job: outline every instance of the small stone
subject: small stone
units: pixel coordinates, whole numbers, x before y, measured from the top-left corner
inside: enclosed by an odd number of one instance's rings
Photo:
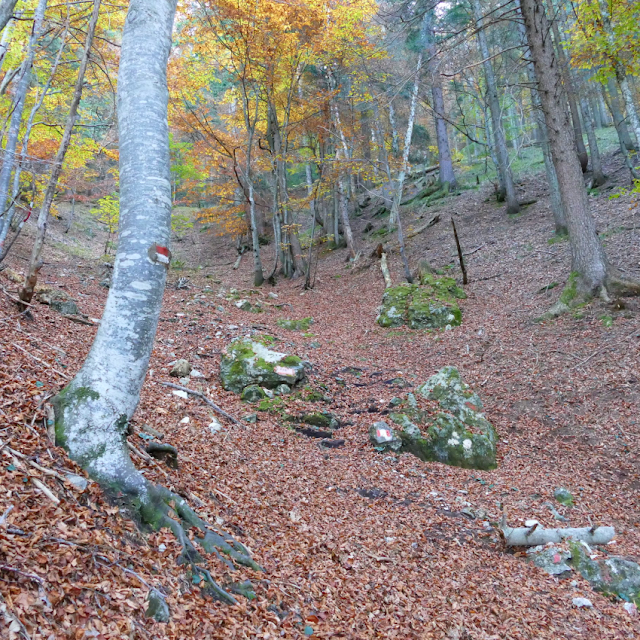
[[[592,602],[588,599],[587,598],[577,597],[578,598],[573,598],[572,602],[575,607],[580,608],[592,608],[593,606]]]
[[[185,416],[184,418],[180,420],[180,424],[187,424],[191,421],[190,420],[189,416]]]
[[[195,369],[192,369],[191,374],[190,374],[192,378],[205,378],[205,375],[201,372]]]
[[[163,595],[157,589],[151,589],[149,593],[148,600],[149,605],[146,612],[147,617],[154,618],[157,622],[166,623],[170,620],[170,612],[169,607]]]
[[[188,377],[193,369],[190,364],[187,360],[181,359],[174,363],[173,367],[170,372],[169,376],[180,378]]]
[[[401,440],[398,439],[393,429],[390,428],[385,422],[379,421],[370,426],[369,433],[369,438],[375,449],[379,451],[385,451],[390,450],[397,451],[401,446]]]
[[[216,418],[212,417],[211,422],[208,426],[209,429],[212,434],[215,434],[223,429],[222,425]]]
[[[276,299],[278,298],[278,294],[274,293],[275,292],[270,292],[268,295],[269,298],[272,299]]]
[[[623,607],[628,614],[634,617],[638,615],[638,609],[636,603],[624,602]]]
[[[288,385],[284,384],[281,384],[276,387],[274,391],[275,395],[278,396],[286,395],[290,393],[291,393],[291,389]]]
[[[246,299],[242,299],[235,303],[236,307],[244,311],[250,311],[252,310],[252,306],[250,302]]]
[[[161,543],[158,547],[159,552],[162,553],[165,551],[166,551],[167,547],[164,543]]]
[[[252,424],[257,422],[258,417],[256,413],[250,413],[252,414],[247,414],[241,418],[245,421]]]
[[[567,489],[562,487],[557,487],[554,492],[554,498],[559,502],[565,506],[573,506],[573,497],[571,493]]]
[[[187,392],[180,390],[175,390],[171,392],[173,393],[171,394],[176,395],[176,396],[186,400],[189,396]]]
[[[251,403],[259,402],[268,396],[267,395],[264,390],[258,385],[249,385],[242,391],[241,398],[243,401]]]
[[[72,484],[75,488],[82,492],[87,488],[88,484],[87,479],[82,476],[76,474],[70,473],[66,473],[65,476],[66,480]]]

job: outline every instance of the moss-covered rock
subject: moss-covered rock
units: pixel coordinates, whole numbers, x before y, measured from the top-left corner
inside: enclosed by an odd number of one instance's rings
[[[399,450],[409,452],[426,461],[436,461],[465,468],[492,469],[496,467],[496,450],[497,436],[494,428],[481,413],[482,401],[462,380],[455,367],[445,367],[417,389],[418,394],[426,399],[437,402],[439,406],[438,410],[422,409],[415,395],[410,392],[403,400],[394,403],[394,411],[389,417],[400,428],[393,433],[401,443]]]
[[[339,423],[335,416],[329,412],[313,412],[302,415],[299,419],[300,422],[321,428],[336,429],[339,427]]]
[[[463,382],[458,370],[454,367],[449,366],[443,368],[426,382],[417,388],[417,393],[429,400],[437,401],[443,410],[450,413],[464,421],[468,414],[475,414],[483,410],[483,404],[478,395],[474,392]]]
[[[309,329],[310,326],[313,322],[313,318],[309,317],[296,320],[283,318],[277,319],[277,325],[282,328],[289,330],[301,330],[305,331]]]
[[[640,606],[640,566],[636,563],[623,557],[612,557],[595,561],[591,559],[584,545],[578,542],[570,542],[571,560],[574,567],[584,578],[590,582],[594,589],[607,595],[617,597]]]
[[[299,357],[273,351],[259,343],[248,339],[233,341],[227,348],[221,360],[221,380],[224,388],[239,394],[248,386],[255,385],[269,389],[274,389],[283,384],[291,387],[305,379],[305,370],[303,362]]]
[[[385,327],[394,327],[406,324],[413,329],[432,328],[442,328],[461,325],[462,313],[455,299],[467,297],[464,291],[458,287],[453,278],[431,274],[422,274],[421,279],[421,285],[409,284],[405,283],[385,290],[381,309],[377,319],[379,325]]]
[[[267,397],[267,395],[263,389],[258,385],[249,385],[243,389],[241,395],[241,399],[246,402],[253,403],[259,402]]]

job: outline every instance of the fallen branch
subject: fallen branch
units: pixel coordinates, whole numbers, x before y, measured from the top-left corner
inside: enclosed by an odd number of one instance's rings
[[[203,393],[178,385],[168,382],[161,382],[162,385],[178,390],[182,391],[200,398],[201,399],[220,415],[226,418],[233,423],[241,425],[239,421],[219,407],[205,396]]]
[[[381,260],[380,264],[383,275],[385,282],[385,287],[390,289],[393,285],[390,275],[387,260],[387,254],[382,252],[381,256]]]
[[[409,239],[414,237],[434,225],[440,221],[440,214],[434,214],[427,222],[421,225],[415,229],[407,233],[406,238]]]
[[[19,299],[14,297],[8,293],[4,287],[1,287],[2,291],[4,292],[7,297],[17,304],[26,306],[27,307],[35,307],[36,305],[29,303],[24,302]]]
[[[50,489],[42,482],[38,478],[31,477],[32,482],[39,490],[55,504],[58,505],[60,504],[60,499],[52,493]]]
[[[506,546],[533,546],[544,545],[548,543],[560,543],[565,540],[583,541],[591,545],[605,545],[615,537],[615,531],[613,527],[560,528],[546,529],[539,526],[539,522],[530,527],[512,528],[503,525],[502,530],[505,537]]]
[[[485,246],[486,246],[486,243],[483,243],[483,244],[468,252],[463,253],[464,256],[468,256],[474,254]]]
[[[68,380],[71,378],[55,368],[27,351],[27,350],[15,343],[10,343],[15,347],[44,366],[50,369],[55,372],[59,375]]]
[[[63,317],[73,322],[88,326],[97,326],[96,323],[90,321],[80,317],[67,314],[61,314],[62,316]]]

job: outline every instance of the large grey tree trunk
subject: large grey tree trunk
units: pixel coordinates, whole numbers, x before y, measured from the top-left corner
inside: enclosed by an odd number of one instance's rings
[[[456,185],[456,179],[453,167],[445,114],[445,108],[443,95],[442,80],[438,67],[438,62],[436,56],[436,51],[432,12],[427,12],[426,16],[427,22],[425,29],[427,64],[427,70],[430,76],[432,91],[433,105],[439,166],[439,178],[440,184],[450,190],[455,189]]]
[[[48,224],[50,209],[52,204],[65,157],[71,140],[84,85],[84,80],[99,14],[101,0],[94,0],[92,13],[90,18],[82,57],[66,124],[52,168],[44,198],[37,220],[37,230],[29,265],[24,285],[20,292],[20,298],[23,302],[30,303],[36,286],[38,273],[42,265],[41,258]]]
[[[22,67],[23,71],[17,86],[14,99],[14,107],[10,122],[6,145],[4,150],[2,167],[0,171],[0,233],[8,223],[8,215],[7,202],[13,169],[15,164],[16,148],[27,94],[31,80],[33,63],[37,41],[41,33],[46,8],[48,0],[39,0],[34,16],[34,21],[28,47],[27,55]]]
[[[104,489],[113,493],[144,522],[156,528],[169,527],[183,545],[183,560],[191,562],[194,575],[198,575],[226,602],[234,603],[236,599],[215,584],[209,572],[195,565],[199,557],[182,524],[193,527],[203,535],[195,540],[209,552],[217,547],[237,562],[259,569],[242,545],[211,530],[180,497],[160,486],[154,486],[137,470],[129,457],[127,443],[127,424],[137,407],[154,341],[170,259],[171,197],[169,134],[167,118],[168,96],[166,72],[177,0],[131,0],[123,33],[118,88],[118,115],[120,154],[120,219],[119,238],[112,283],[101,323],[92,348],[83,366],[68,386],[54,399],[56,440]]]
[[[501,112],[495,75],[483,26],[483,15],[480,0],[473,0],[473,6],[477,29],[478,44],[483,61],[487,92],[487,99],[490,111],[496,156],[498,161],[497,169],[501,175],[500,183],[504,188],[504,193],[499,194],[500,198],[506,200],[507,206],[507,213],[511,214],[518,213],[520,210],[510,165],[504,130],[502,125]]]
[[[537,79],[539,92],[547,126],[551,151],[565,208],[572,258],[572,272],[569,284],[560,302],[568,307],[572,302],[595,295],[607,296],[607,290],[623,290],[637,292],[638,288],[634,285],[627,287],[613,276],[597,233],[594,219],[591,214],[579,160],[575,153],[575,135],[566,105],[561,74],[551,40],[548,36],[550,26],[542,3],[535,0],[521,0],[521,7]]]
[[[3,30],[11,18],[13,14],[17,0],[2,0],[0,3],[0,31]]]
[[[91,350],[83,366],[70,384],[56,397],[56,439],[99,483],[124,487],[128,493],[147,499],[147,484],[132,464],[127,453],[126,424],[137,406],[155,336],[169,261],[171,206],[170,164],[167,113],[168,96],[166,74],[176,0],[131,0],[123,35],[118,87],[118,116],[120,151],[120,229],[112,283],[100,327]]]

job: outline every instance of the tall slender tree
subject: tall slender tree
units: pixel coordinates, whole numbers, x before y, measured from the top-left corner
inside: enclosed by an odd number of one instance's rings
[[[236,599],[214,583],[209,573],[195,566],[198,555],[183,526],[195,527],[204,536],[196,540],[207,550],[217,547],[236,561],[259,569],[242,545],[210,530],[181,497],[162,487],[151,484],[132,463],[127,448],[127,424],[137,407],[155,337],[170,258],[171,194],[169,135],[167,117],[168,94],[166,72],[177,0],[131,0],[123,34],[118,89],[118,115],[120,150],[120,235],[112,282],[101,324],[90,352],[83,366],[66,388],[54,398],[56,442],[97,481],[143,522],[155,528],[170,527],[183,546],[183,561],[191,562],[194,574],[202,577],[224,601],[233,603]]]
[[[539,93],[549,135],[550,147],[565,208],[571,251],[572,272],[569,283],[559,303],[552,311],[557,314],[573,303],[582,301],[598,294],[607,300],[610,293],[640,293],[640,284],[623,282],[608,263],[591,214],[580,163],[575,152],[575,134],[566,105],[560,68],[549,34],[550,26],[543,4],[535,0],[521,0],[521,9],[538,84]]]
[[[498,198],[507,202],[507,213],[514,214],[520,212],[520,207],[517,197],[511,169],[503,125],[497,85],[495,75],[484,28],[484,18],[480,0],[471,0],[476,24],[478,43],[483,66],[486,84],[486,96],[491,117],[491,124],[494,140],[494,146],[498,164],[497,169],[500,176],[501,191]]]

